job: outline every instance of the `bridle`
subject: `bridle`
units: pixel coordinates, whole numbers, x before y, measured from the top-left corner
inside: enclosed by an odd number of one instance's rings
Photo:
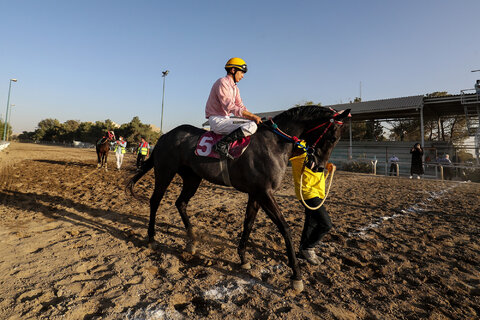
[[[333,124],[337,124],[342,126],[344,123],[341,121],[335,120],[335,117],[339,115],[339,114],[337,111],[329,120],[329,121],[323,123],[305,132],[307,134],[316,130],[324,126],[328,125],[323,132],[317,139],[311,147],[314,148],[315,148],[317,144],[323,137],[328,130]]]
[[[308,155],[313,155],[316,146],[322,139],[331,126],[335,124],[341,125],[345,124],[341,121],[335,120],[336,115],[337,117],[341,113],[335,112],[330,119],[306,131],[305,134],[310,133],[325,126],[326,127],[316,140],[311,146],[307,145],[303,146],[300,142],[303,140],[295,136],[291,136],[279,129],[277,124],[273,122],[273,119],[270,119],[271,125],[271,130],[278,135],[284,139],[294,144],[298,147],[306,151]]]
[[[315,207],[310,207],[304,200],[302,191],[303,187],[303,173],[305,169],[309,156],[312,157],[316,146],[322,139],[328,131],[332,125],[337,124],[342,126],[344,123],[335,119],[335,117],[341,113],[335,112],[330,119],[306,131],[305,134],[313,132],[323,127],[326,127],[323,131],[311,146],[301,144],[302,139],[295,136],[291,136],[287,134],[278,128],[278,125],[274,123],[270,118],[272,131],[288,141],[292,142],[298,147],[304,150],[307,154],[304,161],[300,176],[300,199],[303,205],[310,210],[318,210],[324,203],[329,193],[333,179],[334,174],[335,170],[335,166],[332,166],[325,177],[325,181],[330,177],[329,183],[326,189],[324,197],[319,205]],[[334,111],[333,109],[330,110]]]

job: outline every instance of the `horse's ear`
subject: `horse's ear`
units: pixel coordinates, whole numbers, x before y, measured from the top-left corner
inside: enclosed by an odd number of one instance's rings
[[[336,117],[335,115],[335,120],[339,121],[345,118],[351,117],[350,110],[351,112],[351,109],[348,109],[344,110],[338,111]]]

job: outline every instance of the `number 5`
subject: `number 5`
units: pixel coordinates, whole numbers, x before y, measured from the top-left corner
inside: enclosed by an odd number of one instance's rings
[[[212,145],[213,139],[212,137],[203,137],[198,144],[201,147],[197,148],[197,154],[201,156],[207,156],[211,153],[213,144]]]

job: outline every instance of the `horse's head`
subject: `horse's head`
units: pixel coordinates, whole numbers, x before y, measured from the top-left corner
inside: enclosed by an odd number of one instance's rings
[[[113,131],[107,131],[106,136],[105,134],[105,138],[109,141],[111,141],[115,140],[115,135]]]
[[[318,106],[303,106],[290,109],[274,118],[275,122],[283,122],[283,125],[287,126],[289,131],[307,142],[306,144],[310,168],[314,167],[318,169],[324,168],[335,146],[340,139],[343,125],[343,120],[350,116],[350,109],[339,111],[338,112],[332,109]]]
[[[350,117],[350,109],[339,111],[338,112],[331,109],[323,108],[322,113],[319,110],[318,117],[306,122],[306,128],[299,137],[306,141],[308,162],[310,168],[323,169],[326,165],[335,146],[340,139],[345,118]]]

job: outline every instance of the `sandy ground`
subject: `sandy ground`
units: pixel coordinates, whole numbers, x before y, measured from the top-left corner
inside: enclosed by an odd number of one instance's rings
[[[201,239],[198,253],[194,256],[185,252],[185,230],[174,204],[182,183],[177,177],[167,192],[157,216],[157,243],[152,249],[145,246],[149,207],[147,202],[135,200],[124,192],[125,181],[133,174],[134,157],[128,154],[122,171],[114,170],[114,153],[109,156],[110,171],[97,170],[95,151],[15,143],[0,153],[0,319],[345,319],[472,319],[480,317],[480,184],[470,183],[413,180],[338,172],[326,205],[335,226],[317,251],[326,260],[321,266],[310,266],[302,262],[305,290],[298,294],[291,290],[283,240],[273,224],[261,210],[254,227],[248,252],[253,268],[247,271],[240,269],[236,248],[241,230],[247,196],[230,188],[214,186],[204,181],[189,205],[189,212],[197,234]],[[277,199],[290,226],[297,247],[303,221],[303,210],[294,196],[291,174],[287,173],[283,185],[277,193]],[[136,185],[136,193],[149,197],[152,191],[153,170]]]

